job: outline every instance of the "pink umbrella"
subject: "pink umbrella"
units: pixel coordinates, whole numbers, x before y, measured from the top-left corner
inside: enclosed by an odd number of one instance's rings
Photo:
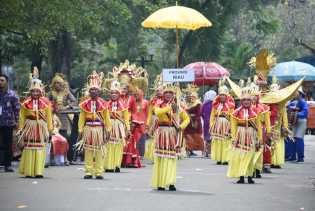
[[[214,85],[218,83],[219,79],[223,78],[225,76],[230,76],[230,75],[229,71],[220,65],[216,63],[212,62],[211,63],[201,62],[194,62],[196,63],[192,63],[185,66],[184,69],[189,69],[194,71],[195,73],[195,79],[194,83],[199,86],[208,85]]]

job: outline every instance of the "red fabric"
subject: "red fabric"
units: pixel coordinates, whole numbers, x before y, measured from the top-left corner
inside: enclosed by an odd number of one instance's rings
[[[150,105],[154,106],[158,106],[163,103],[163,99],[158,97],[154,97],[150,102]]]
[[[47,108],[50,104],[50,103],[49,99],[44,97],[40,97],[38,100],[38,107],[39,109],[43,109]],[[32,97],[28,97],[22,104],[26,109],[32,110],[33,108],[33,99]]]
[[[141,168],[142,166],[141,164],[139,152],[136,146],[145,130],[145,128],[144,124],[135,124],[133,128],[132,129],[132,134],[128,141],[127,145],[124,148],[123,158],[122,162],[122,166],[126,167],[133,166],[131,167]]]
[[[270,147],[265,145],[263,153],[263,164],[266,165],[271,165],[271,155],[272,157],[271,153],[271,149]]]
[[[245,107],[241,106],[239,108],[235,110],[232,114],[235,118],[242,120],[245,120],[245,116],[244,115],[246,110],[248,110],[248,119],[255,118],[257,117],[257,115],[256,111],[252,106],[248,108],[243,108]]]
[[[67,152],[69,148],[69,145],[67,141],[64,137],[59,134],[52,136],[53,152],[54,155],[65,155]]]
[[[127,107],[130,112],[130,108],[134,106],[135,102],[135,97],[131,95],[132,96],[126,95],[122,95],[120,96],[120,100],[126,109]]]
[[[203,151],[204,149],[204,142],[202,138],[201,134],[195,133],[191,134],[185,134],[186,147],[188,151],[197,150]]]
[[[107,102],[101,98],[98,97],[95,101],[96,101],[96,111],[98,112],[102,111],[107,108]],[[81,109],[88,112],[92,112],[91,105],[91,103],[92,99],[90,98],[84,101],[79,105]]]
[[[234,100],[231,96],[227,96],[226,101],[225,103],[221,103],[219,98],[220,96],[218,95],[214,100],[212,104],[212,108],[214,108],[218,110],[220,106],[221,107],[222,105],[221,112],[228,112],[230,109],[234,109],[235,108],[235,104]]]
[[[186,128],[185,127],[184,133],[194,134],[192,133],[200,134],[201,136],[202,132],[201,114],[201,104],[197,104],[196,106],[186,109],[186,111],[188,114],[190,118],[190,122]]]
[[[275,124],[278,119],[279,113],[278,115],[279,110],[278,109],[278,105],[276,104],[271,104],[269,105],[270,109],[270,121],[272,126],[275,125]]]
[[[141,90],[140,93],[139,100],[134,103],[130,105],[130,109],[132,122],[135,122],[139,124],[144,124],[147,118],[149,107],[149,103],[147,100],[143,99],[143,93]]]

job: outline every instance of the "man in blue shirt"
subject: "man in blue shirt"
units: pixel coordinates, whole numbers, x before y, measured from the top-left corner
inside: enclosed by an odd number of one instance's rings
[[[293,127],[294,138],[294,142],[292,145],[291,150],[290,148],[291,154],[289,160],[294,162],[297,158],[297,162],[304,162],[304,137],[307,127],[308,107],[307,103],[305,100],[305,94],[301,86],[298,91],[298,95],[295,102],[289,104],[289,109],[290,109],[297,112],[297,118],[296,123]]]
[[[4,154],[4,164],[6,172],[13,172],[13,169],[11,168],[12,152],[13,129],[17,126],[18,122],[19,110],[20,107],[18,98],[14,91],[8,89],[8,76],[0,74],[0,135],[1,135]]]

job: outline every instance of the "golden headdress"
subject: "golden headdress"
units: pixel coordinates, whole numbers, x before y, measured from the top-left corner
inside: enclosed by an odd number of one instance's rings
[[[35,66],[33,69],[33,70],[29,77],[29,91],[36,89],[41,90],[39,91],[44,92],[44,87],[45,87],[42,82],[39,78],[39,71],[37,67]]]
[[[252,95],[252,91],[251,88],[252,87],[246,86],[241,89],[240,97],[241,101],[243,99],[251,99]]]
[[[120,93],[121,91],[121,85],[119,81],[118,80],[114,80],[114,82],[113,80],[110,87],[110,91],[116,91]]]
[[[128,60],[127,59],[124,63],[120,63],[119,67],[115,66],[113,67],[112,72],[110,72],[107,79],[105,79],[103,86],[105,86],[105,89],[110,89],[111,83],[114,79],[119,81],[121,85],[127,85],[131,92],[132,91],[136,90],[136,87],[140,89],[145,93],[147,91],[148,85],[148,75],[147,71],[143,68],[142,67],[138,67],[134,64],[130,64]]]
[[[66,79],[65,75],[61,73],[56,73],[52,80],[50,85],[50,89],[53,91],[55,89],[54,87],[57,82],[62,84],[64,86],[64,90],[65,92],[69,92],[69,84],[67,80]]]
[[[249,62],[248,61],[249,66],[255,68],[257,74],[261,73],[264,77],[265,78],[267,78],[269,72],[271,68],[271,67],[275,65],[277,61],[275,55],[272,53],[269,54],[268,50],[266,49],[262,49],[256,56],[251,58]]]
[[[258,77],[259,76],[255,75],[253,81],[250,85],[252,95],[255,96],[259,95],[261,94],[259,86],[257,84]]]
[[[219,95],[223,94],[225,95],[229,95],[229,90],[227,86],[225,84],[226,79],[224,78],[219,80],[219,84],[217,85],[219,85],[218,92]]]
[[[100,90],[101,90],[103,78],[104,76],[103,72],[99,73],[98,74],[95,70],[91,73],[92,74],[88,76],[87,89],[88,90],[92,88],[96,88]]]
[[[171,92],[175,94],[180,90],[179,87],[172,83],[165,83],[167,84],[163,84],[163,93],[167,92]]]

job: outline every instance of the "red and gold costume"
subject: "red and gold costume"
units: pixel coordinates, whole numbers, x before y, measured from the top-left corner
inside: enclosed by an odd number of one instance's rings
[[[247,176],[251,178],[254,172],[255,164],[255,154],[259,149],[259,148],[262,143],[262,132],[261,121],[259,118],[259,116],[254,108],[250,106],[249,107],[245,107],[242,105],[232,113],[231,118],[231,127],[232,145],[232,149],[230,153],[229,165],[227,175],[229,177],[238,178]],[[242,95],[243,99],[251,100],[250,92],[250,88],[245,87],[242,91]]]
[[[229,94],[229,92],[226,86],[221,86],[219,89],[219,94],[214,100],[212,104],[212,109],[210,119],[210,133],[212,138],[211,145],[211,159],[212,159],[218,162],[218,164],[222,163],[226,164],[229,159],[229,152],[231,145],[231,127],[230,116],[234,109],[235,105],[234,100]],[[220,95],[225,95],[226,97],[225,103],[220,101]]]
[[[112,128],[110,134],[110,138],[107,144],[107,151],[105,159],[104,166],[105,170],[110,171],[116,171],[118,172],[121,166],[123,155],[123,148],[125,144],[127,136],[130,130],[130,125],[129,120],[130,116],[128,110],[122,102],[118,99],[116,100],[109,100],[108,104],[108,108],[110,115],[110,120],[112,124]],[[119,92],[121,88],[115,87],[117,88],[111,87],[111,91],[115,90],[115,91]]]
[[[91,98],[90,96],[79,104],[80,109],[80,113],[78,125],[79,134],[81,134],[81,140],[77,145],[79,149],[84,149],[85,167],[85,175],[88,177],[95,175],[97,177],[102,177],[103,171],[103,160],[105,152],[106,135],[111,129],[111,123],[109,119],[109,115],[106,101],[99,97]],[[93,71],[92,75],[89,76],[89,81],[88,90],[94,88],[100,89],[102,81],[102,76]]]
[[[141,90],[137,90],[138,99],[131,106],[129,110],[131,114],[131,136],[129,139],[127,144],[124,149],[124,154],[123,158],[122,165],[128,167],[130,166],[139,168],[141,167],[140,156],[136,146],[144,132],[145,132],[145,124],[147,117],[149,107],[148,102],[147,100],[143,99],[143,93]]]
[[[52,108],[50,103],[48,99],[44,97],[40,96],[39,98],[28,97],[25,101],[21,103],[21,106],[19,118],[19,129],[18,133],[19,137],[19,141],[24,147],[19,168],[19,173],[25,176],[30,177],[42,177],[44,172],[45,159],[46,155],[46,145],[49,141],[49,136],[53,129],[52,114]],[[43,94],[43,86],[41,82],[38,78],[38,73],[35,69],[31,83],[30,91],[37,89]]]
[[[179,109],[178,115],[174,112],[171,106],[171,102],[164,102],[158,106],[154,106],[154,112],[157,118],[158,127],[155,132],[155,140],[154,161],[152,181],[152,188],[165,188],[175,184],[176,180],[176,169],[177,153],[180,149],[182,140],[180,133],[176,128],[177,126],[179,130],[184,130],[188,125],[190,120],[188,115],[183,109]],[[166,87],[164,92],[171,92],[175,93],[171,87]],[[180,119],[179,123],[176,122]]]

